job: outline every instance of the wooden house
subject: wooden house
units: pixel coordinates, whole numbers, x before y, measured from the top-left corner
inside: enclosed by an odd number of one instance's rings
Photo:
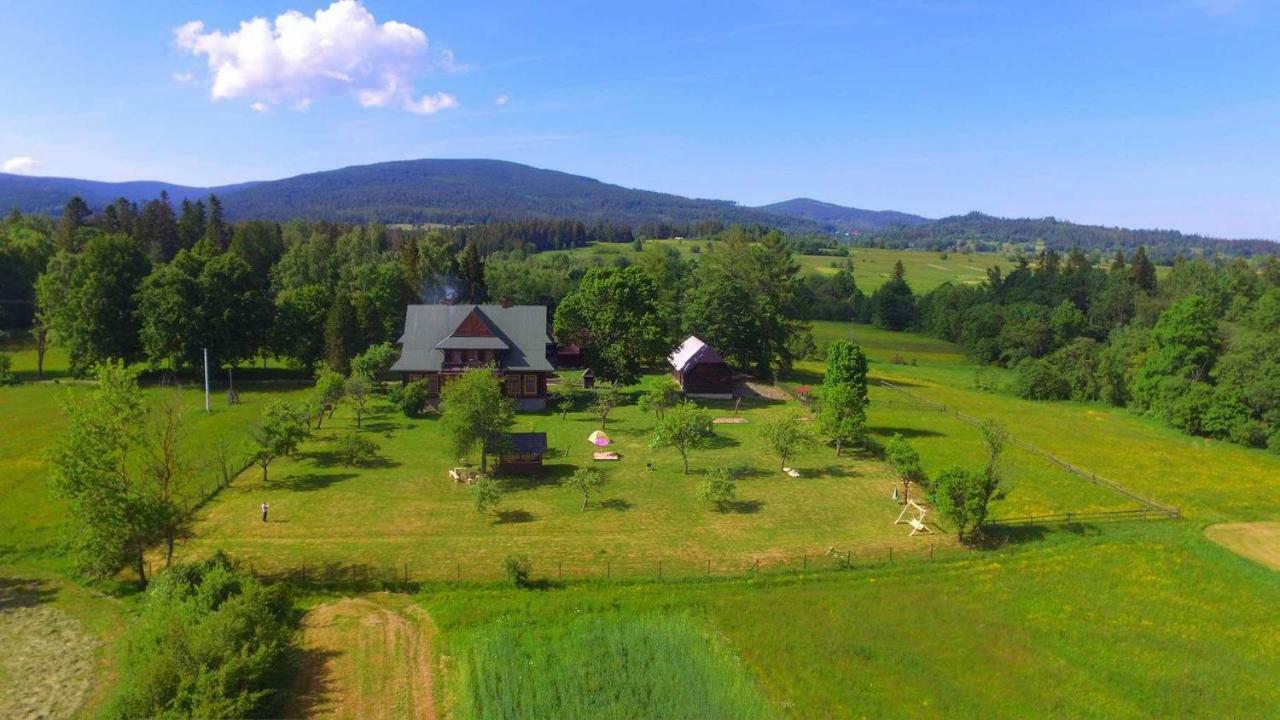
[[[734,373],[715,349],[695,336],[690,336],[669,357],[673,376],[684,394],[690,397],[712,399],[729,399],[733,397],[734,385]]]
[[[504,394],[514,400],[518,408],[524,410],[542,410],[548,401],[547,378],[554,370],[551,359],[555,357],[555,346],[548,333],[546,308],[542,306],[516,306],[461,304],[411,305],[407,308],[404,333],[399,340],[401,355],[390,371],[399,373],[403,383],[424,378],[428,385],[428,397],[437,398],[445,384],[470,368],[491,367],[502,378]]]

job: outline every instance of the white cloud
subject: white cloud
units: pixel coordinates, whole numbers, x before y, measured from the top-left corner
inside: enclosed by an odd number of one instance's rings
[[[457,98],[442,92],[416,97],[411,77],[430,68],[427,37],[421,29],[397,21],[378,22],[359,0],[336,0],[326,9],[317,10],[314,17],[288,10],[273,21],[259,17],[243,21],[235,32],[206,31],[201,21],[191,21],[174,30],[178,48],[206,58],[212,76],[211,99],[243,99],[267,107],[285,105],[304,111],[313,100],[329,95],[351,95],[362,107],[397,107],[423,115],[458,106]],[[458,68],[450,51],[443,52],[440,68],[450,72]]]
[[[505,94],[500,94],[495,97],[493,101],[495,105],[500,107],[506,105],[509,101],[509,96]]]
[[[182,73],[173,73],[172,77],[175,82],[182,84],[187,84],[194,81],[194,74],[190,72],[184,72]]]
[[[266,112],[270,109],[268,105],[260,101],[256,101],[252,103],[249,108],[257,112]]]
[[[6,160],[0,168],[6,173],[27,174],[34,172],[41,163],[34,158],[29,156],[18,156]]]

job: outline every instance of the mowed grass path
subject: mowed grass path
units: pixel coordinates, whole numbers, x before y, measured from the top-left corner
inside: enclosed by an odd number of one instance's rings
[[[1154,499],[1181,507],[1187,517],[1204,522],[1275,519],[1280,516],[1280,458],[1265,451],[1189,436],[1126,409],[1093,403],[1027,401],[1005,392],[988,392],[974,389],[975,374],[981,373],[987,380],[1006,385],[1012,373],[995,368],[981,367],[967,361],[958,347],[942,341],[908,333],[892,333],[867,326],[838,323],[815,323],[815,334],[820,341],[850,336],[867,350],[873,378],[885,379],[930,400],[971,415],[1003,421],[1011,434]],[[933,467],[962,460],[957,454],[972,455],[978,431],[940,413],[906,412],[888,407],[878,408],[873,404],[869,414],[873,426],[900,423],[942,436],[922,435],[916,439],[927,463]],[[1071,476],[1043,460],[1017,450],[1009,450],[1010,461],[1027,463],[1024,478],[1035,478],[1034,483],[1046,491],[1061,476],[1078,489],[1056,499],[1079,505],[1058,507],[1055,511],[1106,508],[1109,494]],[[1018,495],[1032,493],[1025,480],[1009,495],[1010,510],[1019,505]],[[901,394],[882,389],[873,390],[873,399],[906,400]],[[821,368],[806,364],[801,370],[816,374]],[[891,362],[896,355],[907,364]]]
[[[546,592],[471,590],[431,593],[422,597],[452,651],[473,631],[512,622],[530,626],[559,623],[565,618],[620,613],[695,614],[741,658],[780,715],[795,717],[1266,717],[1280,705],[1280,635],[1274,632],[1280,600],[1280,575],[1228,553],[1180,523],[1110,525],[1100,534],[1052,534],[1044,540],[937,562],[914,562],[844,573],[668,586],[574,587]]]
[[[527,553],[543,573],[563,562],[566,575],[655,574],[660,560],[669,574],[704,569],[709,559],[715,572],[740,571],[759,558],[823,554],[832,545],[842,550],[894,544],[899,551],[927,547],[934,539],[908,538],[902,526],[893,525],[892,481],[882,463],[848,454],[838,458],[830,448],[816,448],[789,462],[802,473],[797,479],[784,475],[760,438],[762,422],[788,408],[781,403],[742,411],[747,424],[716,426],[716,447],[691,453],[691,473],[684,476],[676,450],[648,448],[655,420],[632,404],[615,409],[606,427],[621,461],[593,462],[587,437],[599,423],[580,411],[563,418],[552,413],[519,414],[514,431],[547,431],[552,452],[541,476],[503,478],[505,492],[497,513],[477,514],[468,487],[450,480],[447,469],[457,465],[437,419],[408,419],[381,402],[376,415],[365,422],[364,433],[381,444],[381,463],[359,470],[334,464],[329,452],[332,437],[355,426],[345,408],[292,458],[272,465],[267,483],[254,468],[200,513],[195,538],[184,552],[199,555],[220,548],[253,561],[260,570],[356,563],[405,569],[416,578],[496,578],[503,556]],[[695,497],[702,471],[715,466],[731,467],[738,477],[738,502],[729,512],[716,512]],[[576,467],[593,466],[607,473],[608,481],[584,513],[581,496],[563,483]],[[260,521],[259,504],[271,504],[270,523]],[[726,416],[732,411],[724,407],[711,413]]]

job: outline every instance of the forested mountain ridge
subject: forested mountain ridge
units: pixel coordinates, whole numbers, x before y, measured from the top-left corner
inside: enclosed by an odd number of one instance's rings
[[[1280,243],[1268,240],[1228,240],[1170,230],[1135,229],[1079,224],[1053,218],[1003,218],[972,211],[966,215],[945,217],[919,226],[889,228],[875,236],[888,247],[908,247],[943,250],[959,246],[971,245],[978,249],[1000,250],[1003,244],[1042,246],[1061,251],[1077,248],[1085,250],[1113,251],[1117,249],[1132,250],[1142,245],[1155,262],[1171,262],[1178,255],[1198,251],[1210,257],[1217,254],[1242,255],[1280,255]]]
[[[877,211],[838,205],[809,198],[795,198],[790,200],[755,207],[756,209],[779,215],[814,221],[825,227],[844,232],[853,231],[874,232],[897,226],[911,227],[932,222],[929,218],[891,210]]]
[[[530,219],[572,219],[587,223],[688,226],[703,221],[772,226],[799,232],[819,232],[821,227],[807,220],[775,215],[728,201],[689,198],[672,194],[627,188],[572,174],[498,160],[470,159],[426,159],[378,163],[299,175],[285,179],[203,189],[160,183],[98,183],[71,179],[0,175],[0,209],[56,214],[71,195],[81,195],[95,211],[121,195],[139,204],[167,190],[173,202],[216,193],[222,201],[229,219],[286,221],[300,219],[352,222],[469,224]]]
[[[1010,244],[1035,249],[1044,246],[1064,252],[1072,248],[1107,252],[1145,247],[1154,261],[1167,263],[1179,254],[1280,255],[1280,243],[1263,240],[1224,240],[1170,230],[1148,230],[1078,224],[1053,218],[1000,218],[976,212],[934,220],[897,211],[870,211],[800,198],[758,207],[742,206],[730,201],[688,198],[679,195],[622,187],[583,176],[498,160],[470,159],[421,159],[355,166],[269,181],[200,188],[150,181],[120,183],[0,174],[0,213],[15,209],[28,213],[57,215],[72,195],[79,195],[95,213],[121,196],[140,206],[166,192],[174,205],[215,194],[221,199],[227,219],[285,222],[296,219],[353,222],[472,225],[496,222],[570,220],[593,226],[629,227],[642,236],[711,235],[729,225],[772,227],[796,234],[811,235],[860,231],[853,243],[940,250],[963,247],[1003,251]]]

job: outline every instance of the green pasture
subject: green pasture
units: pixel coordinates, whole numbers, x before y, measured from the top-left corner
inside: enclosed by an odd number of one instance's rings
[[[565,618],[611,618],[623,613],[702,617],[707,633],[728,645],[731,657],[739,657],[779,717],[1263,717],[1280,703],[1280,636],[1272,631],[1280,604],[1280,576],[1217,547],[1178,522],[1093,526],[1040,537],[1031,532],[1004,550],[970,554],[932,563],[919,561],[841,573],[710,583],[600,587],[580,586],[542,591],[460,590],[426,594],[420,599],[442,631],[445,655],[465,654],[473,633],[502,632],[516,648],[528,648]],[[563,695],[563,706],[545,706],[548,716],[581,700],[576,689]],[[472,691],[455,673],[445,689],[454,696]],[[621,677],[626,668],[605,665],[592,670],[599,677]],[[493,659],[487,666],[497,673],[516,671]],[[728,667],[719,673],[731,683],[736,671]],[[503,656],[512,664],[526,657],[512,652]]]
[[[1280,457],[1259,450],[1187,435],[1131,411],[1098,403],[1024,401],[1005,391],[986,391],[975,388],[975,377],[1003,388],[1012,374],[996,368],[978,366],[966,360],[959,348],[946,342],[909,333],[893,333],[862,325],[820,322],[813,328],[819,343],[839,337],[851,337],[865,348],[871,362],[871,379],[885,379],[931,401],[974,416],[999,420],[1017,437],[1151,498],[1180,507],[1188,517],[1203,522],[1260,520],[1280,518],[1280,495],[1274,491],[1280,476]],[[919,436],[921,453],[929,465],[962,461],[963,424],[940,413],[914,414],[904,419],[900,410],[874,407],[874,399],[905,400],[901,394],[877,388],[869,415],[872,425],[901,420],[923,424],[948,440],[930,441],[937,436]],[[1011,450],[1010,458],[1021,454],[1042,468],[1043,476],[1066,473],[1022,451]],[[821,364],[802,363],[799,378],[812,380]],[[1082,494],[1079,501],[1088,508],[1095,504]],[[1016,506],[1018,491],[1009,495],[1010,506]],[[1078,482],[1085,494],[1092,487]]]
[[[958,284],[970,284],[984,281],[987,267],[998,265],[1007,271],[1011,265],[1002,255],[995,253],[947,253],[945,259],[940,252],[867,248],[851,248],[849,257],[794,255],[803,271],[816,274],[834,274],[847,259],[853,262],[855,280],[859,288],[869,293],[891,276],[895,263],[902,262],[909,282],[917,292],[924,292],[947,282]],[[584,248],[549,252],[569,254],[588,263],[607,265],[619,257],[633,262],[637,253],[631,244],[597,243]],[[673,247],[687,257],[695,258],[715,245],[714,241],[688,239],[684,240],[645,240],[644,247]]]

